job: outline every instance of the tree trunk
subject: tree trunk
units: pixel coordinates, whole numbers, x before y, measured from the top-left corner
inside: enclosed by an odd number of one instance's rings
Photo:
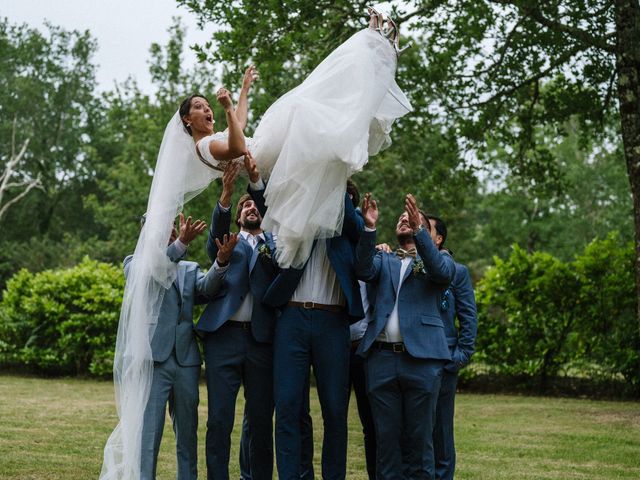
[[[635,232],[635,260],[637,316],[638,326],[640,330],[640,5],[637,0],[615,0],[615,13],[617,40],[617,54],[616,63],[618,75],[618,94],[621,122],[621,130],[628,175],[633,199]]]

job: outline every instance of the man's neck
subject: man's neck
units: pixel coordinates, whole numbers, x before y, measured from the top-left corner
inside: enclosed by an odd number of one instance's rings
[[[409,240],[408,239],[406,240],[402,239],[404,240],[399,240],[399,244],[400,248],[405,249],[403,250],[408,250],[415,247],[415,241],[414,243],[413,239]]]
[[[242,227],[240,231],[245,232],[253,236],[257,236],[264,232],[263,231],[261,228],[253,229],[247,229]]]

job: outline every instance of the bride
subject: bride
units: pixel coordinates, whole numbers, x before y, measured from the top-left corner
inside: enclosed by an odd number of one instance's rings
[[[363,168],[370,157],[391,144],[389,135],[393,121],[411,111],[411,105],[394,80],[399,52],[397,29],[389,18],[370,8],[370,28],[358,32],[334,51],[298,86],[277,100],[264,114],[252,139],[246,137],[245,141],[267,183],[265,197],[268,208],[261,227],[277,235],[278,245],[276,256],[279,266],[301,268],[308,258],[314,240],[338,235],[342,227],[343,201],[347,178]],[[221,171],[230,156],[225,148],[230,148],[232,138],[241,136],[237,124],[230,124],[228,132],[212,134],[213,128],[211,113],[200,110],[201,99],[192,99],[191,110],[181,109],[182,120],[192,128],[198,156],[209,167]],[[238,110],[246,112],[246,97],[243,109],[239,108],[244,99],[241,94]],[[207,122],[196,123],[203,115]],[[229,147],[223,142],[228,137]]]
[[[244,138],[243,131],[247,118],[247,93],[257,73],[251,67],[246,74],[236,110],[227,89],[218,90],[217,99],[224,109],[229,129],[221,133],[214,133],[214,117],[208,101],[203,95],[193,95],[186,99],[166,127],[159,153],[147,207],[145,227],[141,230],[134,254],[136,262],[127,279],[118,328],[114,361],[114,382],[119,422],[105,445],[101,480],[138,479],[140,475],[140,454],[142,423],[153,374],[153,363],[150,345],[164,293],[176,279],[176,265],[166,255],[167,241],[175,218],[187,201],[198,194],[221,175],[226,162],[239,161],[248,149],[253,153],[261,173],[268,182],[265,194],[268,210],[261,227],[278,235],[277,259],[281,267],[303,267],[315,239],[332,237],[341,230],[346,179],[365,165],[368,159],[390,144],[389,134],[393,121],[411,111],[411,105],[394,80],[399,51],[397,31],[391,20],[370,9],[370,27],[355,34],[327,57],[303,83],[280,98],[265,113],[252,139]]]

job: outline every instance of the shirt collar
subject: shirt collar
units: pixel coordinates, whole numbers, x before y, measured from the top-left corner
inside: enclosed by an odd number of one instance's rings
[[[256,239],[260,238],[264,241],[266,242],[266,239],[263,232],[255,236],[246,231],[241,230],[239,233],[245,240],[249,241],[249,238],[252,237],[256,238]]]

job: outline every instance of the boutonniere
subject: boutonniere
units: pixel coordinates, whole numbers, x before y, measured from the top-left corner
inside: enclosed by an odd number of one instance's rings
[[[415,275],[422,274],[426,274],[425,270],[424,269],[424,264],[422,260],[415,260],[412,266],[412,273]]]
[[[272,255],[271,256],[271,251],[269,247],[266,243],[263,243],[258,249],[258,251],[261,257],[265,257],[271,259]]]

